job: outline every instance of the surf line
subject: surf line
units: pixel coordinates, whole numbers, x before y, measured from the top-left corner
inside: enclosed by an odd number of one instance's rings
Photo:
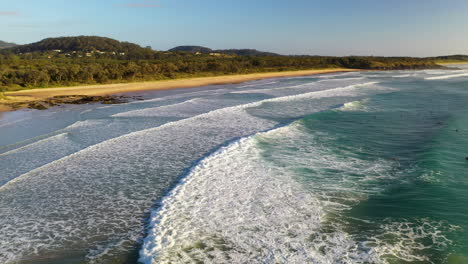
[[[164,205],[179,193],[179,189],[189,180],[189,176],[193,173],[198,166],[202,165],[203,161],[207,159],[215,156],[221,153],[230,146],[241,143],[243,141],[254,137],[257,135],[270,132],[291,125],[300,120],[310,116],[325,112],[337,110],[345,106],[346,103],[333,106],[328,109],[307,114],[301,116],[290,120],[287,122],[279,123],[268,129],[263,130],[241,137],[235,137],[220,144],[214,147],[201,157],[191,162],[191,164],[178,176],[176,178],[172,186],[166,189],[163,196],[155,201],[154,205],[150,209],[150,213],[148,213],[143,221],[144,225],[143,238],[140,242],[141,247],[139,251],[139,261],[144,263],[152,257],[148,255],[144,255],[145,245],[153,243],[152,242],[153,235],[151,235],[152,229],[160,223],[160,216],[164,210]],[[154,219],[158,219],[158,221],[151,221]]]

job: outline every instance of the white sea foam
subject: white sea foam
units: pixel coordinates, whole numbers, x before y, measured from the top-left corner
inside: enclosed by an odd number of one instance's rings
[[[207,110],[217,111],[213,109],[222,107],[217,102],[209,101],[205,99],[193,99],[173,105],[150,108],[147,108],[139,110],[134,110],[113,115],[113,117],[142,117],[173,116],[188,117],[198,113],[197,107],[203,107],[206,113]],[[343,87],[334,88],[291,95],[262,100],[260,101],[232,107],[246,108],[259,106],[263,103],[276,102],[285,102],[293,100],[299,100],[330,97],[341,96],[356,96],[370,92],[367,90],[358,91],[356,88],[373,86],[373,90],[379,91],[388,90],[388,88],[380,87],[375,87],[380,82],[368,82],[364,83],[361,83],[350,85]],[[295,86],[269,89],[285,89],[310,85],[309,83]],[[246,93],[243,91],[239,91],[231,93]],[[307,112],[307,110],[305,109],[299,111]],[[232,108],[228,107],[226,110]]]
[[[279,83],[279,81],[271,81],[273,82],[260,83],[256,83],[245,85],[243,85],[235,88],[242,88],[255,87],[269,85]]]
[[[145,263],[170,263],[199,261],[209,263],[332,263],[379,262],[378,254],[370,254],[365,250],[358,250],[360,244],[341,229],[339,225],[333,224],[333,232],[325,231],[330,224],[326,216],[329,211],[346,209],[350,204],[365,198],[362,194],[350,194],[343,196],[336,193],[364,191],[363,193],[377,191],[382,187],[373,188],[352,179],[347,179],[344,174],[337,174],[337,180],[319,176],[314,183],[313,191],[299,183],[291,172],[294,167],[308,167],[317,170],[321,168],[339,170],[352,175],[357,173],[379,175],[384,174],[389,170],[388,163],[380,162],[374,163],[348,159],[339,160],[324,147],[316,148],[314,142],[307,147],[296,144],[300,142],[312,142],[310,137],[301,132],[301,126],[295,124],[242,140],[220,150],[204,160],[194,168],[179,186],[166,197],[160,209],[153,213],[149,236],[145,239],[145,243],[141,253],[141,260]],[[277,145],[276,139],[289,144],[279,144],[279,148],[287,149],[296,146],[295,155],[282,154],[280,159],[284,162],[265,162],[265,157],[258,145],[267,143]]]
[[[97,231],[101,237],[116,236],[112,240],[122,242],[113,244],[117,247],[128,245],[129,240],[136,239],[127,230],[141,232],[141,219],[144,210],[150,207],[152,198],[157,197],[167,188],[173,178],[182,172],[185,167],[215,146],[233,137],[243,136],[274,125],[274,122],[249,117],[240,107],[203,115],[196,118],[167,124],[158,128],[137,132],[101,143],[43,166],[19,177],[3,186],[0,191],[2,212],[15,217],[0,219],[2,227],[0,231],[0,252],[10,254],[5,257],[0,254],[2,262],[14,261],[24,255],[39,254],[46,249],[51,251],[61,247],[71,248],[80,247],[80,243],[90,243]],[[117,250],[113,248],[96,253],[90,252],[89,258]],[[40,238],[26,241],[21,238],[36,232]],[[23,198],[18,197],[19,190],[29,195]],[[41,234],[54,234],[49,237]],[[99,247],[99,240],[95,242]]]
[[[0,154],[0,168],[2,168],[0,179],[0,188],[15,178],[36,168],[80,150],[83,147],[79,144],[69,139],[67,132],[49,137],[16,149]]]
[[[317,91],[301,94],[281,97],[263,100],[257,102],[224,108],[217,110],[210,111],[207,113],[196,115],[196,113],[194,119],[204,118],[208,116],[239,111],[250,108],[258,107],[265,103],[278,102],[285,102],[302,100],[307,99],[307,100],[320,98],[350,96],[358,96],[367,93],[367,90],[357,91],[356,88],[370,86],[378,84],[378,82],[368,82],[359,84],[351,85],[344,87],[340,87],[332,89]],[[208,104],[200,99],[192,99],[187,101],[173,105],[164,106],[155,108],[147,108],[137,112],[133,111],[114,115],[114,117],[147,115],[150,113],[158,112],[165,108],[171,108],[171,110],[177,111],[177,106],[184,106],[188,103],[189,105],[194,103],[203,102],[203,104]],[[62,131],[81,129],[88,129],[103,126],[101,120],[87,120],[85,121],[79,121],[71,125]],[[161,127],[156,127],[124,135],[125,136],[129,136],[135,134],[142,133],[146,131],[151,131],[155,129],[159,129]],[[307,113],[320,110],[320,108],[313,107],[312,109],[303,107],[302,112]],[[301,115],[297,110],[297,106],[290,111],[296,114]],[[179,124],[180,121],[167,123],[164,126]],[[374,87],[375,90],[386,90],[379,87]],[[283,108],[282,112],[288,112],[288,108]],[[161,111],[170,115],[172,111],[165,111]],[[155,113],[156,116],[159,113]]]
[[[172,117],[185,118],[201,114],[217,109],[228,106],[230,105],[225,101],[219,101],[196,98],[174,104],[169,105],[143,109],[130,111],[117,114],[113,115],[113,117]]]
[[[354,101],[345,103],[342,107],[339,108],[340,111],[367,111],[368,109],[366,106],[366,100],[361,100],[363,101]]]
[[[400,75],[390,76],[393,78],[405,78],[413,76],[414,75],[408,74],[402,74],[404,75]]]
[[[444,249],[453,243],[447,238],[447,234],[460,230],[459,226],[449,224],[443,221],[436,221],[423,218],[420,219],[393,221],[389,219],[384,220],[378,227],[378,235],[369,238],[363,245],[369,249],[370,254],[375,254],[383,263],[394,263],[392,259],[398,259],[409,263],[413,262],[437,264],[425,254],[424,250],[435,248]]]
[[[395,177],[391,172],[392,162],[383,160],[375,161],[360,160],[348,155],[337,156],[335,151],[321,141],[334,140],[330,135],[304,133],[300,122],[243,139],[219,150],[206,158],[194,167],[177,187],[163,200],[160,208],[152,214],[149,232],[140,254],[142,262],[147,264],[192,262],[215,263],[391,263],[395,258],[408,261],[429,261],[420,251],[431,246],[444,247],[451,243],[445,235],[458,227],[425,220],[408,222],[387,220],[380,224],[367,220],[353,219],[376,228],[364,241],[345,231],[346,218],[330,217],[327,213],[346,210],[370,194],[382,191],[384,186],[378,182],[384,178]],[[303,183],[300,176],[293,172],[298,168],[311,168],[318,175],[308,174],[314,177],[310,184]],[[330,170],[337,171],[333,175],[323,173]],[[265,144],[275,147],[261,150]],[[426,245],[428,240],[434,242],[430,246]],[[314,138],[321,140],[314,143]]]
[[[457,72],[452,70],[451,71],[445,70],[442,71],[438,70],[437,70],[423,70],[422,72],[426,74],[433,75],[438,75],[450,73]]]
[[[358,82],[354,84],[344,84],[344,86],[340,86],[338,82],[338,84],[332,87],[328,86],[323,87],[317,86],[319,83],[318,81],[306,83],[290,86],[281,87],[277,87],[265,89],[260,89],[245,91],[234,91],[233,93],[241,94],[256,93],[258,92],[267,93],[279,91],[288,91],[293,90],[300,91],[300,89],[304,89],[303,94],[308,94],[310,89],[320,89],[312,92],[328,91],[336,89],[351,88],[361,87],[366,86],[375,85],[380,82],[368,82],[362,83]],[[332,81],[339,81],[334,79]],[[339,88],[334,88],[337,87]]]
[[[164,201],[161,209],[152,215],[150,232],[141,251],[141,261],[145,263],[172,263],[183,262],[226,263],[302,263],[309,262],[330,263],[357,256],[347,251],[355,244],[344,233],[324,234],[320,242],[315,240],[324,220],[324,213],[320,200],[292,180],[289,175],[280,173],[277,169],[261,162],[261,154],[256,145],[255,138],[247,138],[224,148],[202,161]],[[318,249],[327,243],[333,243],[337,246],[325,255]],[[281,128],[285,133],[290,128]]]
[[[161,196],[173,182],[176,176],[181,174],[193,161],[201,158],[215,147],[235,138],[247,136],[274,127],[279,122],[254,116],[248,112],[260,113],[266,110],[272,118],[285,115],[289,118],[297,118],[310,113],[327,109],[336,104],[342,104],[354,97],[383,91],[386,89],[369,83],[325,90],[271,99],[219,109],[180,120],[162,124],[158,120],[156,127],[141,130],[133,123],[125,128],[120,122],[126,122],[130,119],[88,120],[74,124],[67,129],[75,133],[72,138],[81,142],[101,142],[87,148],[34,169],[5,184],[0,190],[0,206],[3,215],[12,216],[0,219],[0,262],[6,263],[15,261],[25,256],[63,252],[68,248],[94,247],[98,250],[89,252],[88,259],[93,259],[97,256],[112,255],[126,247],[131,247],[141,231],[141,220],[146,210],[151,207],[153,199]],[[111,113],[117,110],[110,108],[106,110]],[[117,137],[108,140],[109,135]],[[155,108],[147,111],[159,111]]]
[[[367,83],[353,85],[320,91],[311,92],[302,94],[263,100],[262,101],[221,109],[222,112],[228,112],[235,109],[241,109],[257,107],[264,103],[275,102],[287,102],[293,100],[299,100],[340,96],[351,96],[361,94],[358,92],[354,92],[355,88],[369,86],[377,84],[377,82],[369,82]],[[184,116],[181,110],[186,113],[185,115],[189,117],[198,113],[193,110],[201,108],[205,113],[207,109],[200,106],[211,106],[212,107],[217,105],[215,104],[206,102],[202,99],[190,99],[190,100],[175,104],[153,108],[149,108],[122,113],[114,115],[114,117],[156,116],[175,115],[180,115]],[[62,130],[65,131],[74,131],[78,130],[82,133],[76,133],[79,138],[88,143],[95,142],[99,142],[99,137],[93,136],[87,140],[82,137],[87,135],[86,130],[94,129],[97,127],[107,127],[110,125],[104,126],[109,121],[101,120],[87,120],[85,121],[79,121]],[[309,107],[305,107],[300,110],[297,105],[293,105],[293,109],[288,110],[287,108],[282,109],[283,113],[290,113],[297,114],[297,111],[302,111],[305,113],[321,110],[315,106]],[[109,137],[109,134],[102,134],[104,138]],[[202,114],[197,117],[203,117],[207,114]],[[184,108],[181,108],[181,106],[187,107],[188,104],[188,109]],[[45,140],[49,143],[49,138]],[[196,103],[195,107],[191,106]],[[113,132],[117,132],[114,128]],[[61,144],[65,146],[66,144]],[[207,113],[211,114],[212,112]]]
[[[231,93],[244,94],[254,93],[263,92],[261,93],[269,92],[277,90],[291,89],[305,87],[312,85],[310,84],[315,84],[318,82],[310,82],[312,83],[308,83],[291,86],[286,86],[270,88],[254,89],[248,90],[234,91]]]
[[[350,75],[359,74],[358,72],[341,72],[343,73],[332,74],[328,73],[330,74],[326,74],[316,75],[316,76],[320,78],[330,78],[346,76]],[[315,77],[315,75],[312,75],[311,77]]]
[[[359,74],[359,72],[342,72],[344,73],[332,74],[328,73],[328,74],[308,75],[304,76],[293,77],[283,78],[287,80],[299,79],[316,78],[331,78],[344,76],[356,74]]]
[[[424,79],[429,80],[438,80],[449,79],[453,78],[464,77],[468,76],[468,74],[466,71],[465,73],[449,75],[438,76],[434,77],[427,77]]]
[[[341,81],[358,80],[362,80],[366,78],[364,77],[349,77],[351,78],[346,78],[328,79],[319,80],[318,82],[337,81]]]

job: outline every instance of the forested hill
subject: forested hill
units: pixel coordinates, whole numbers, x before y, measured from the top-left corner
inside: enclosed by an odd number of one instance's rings
[[[223,54],[227,55],[246,56],[280,56],[279,54],[268,52],[259,51],[255,49],[228,49],[214,50],[206,47],[198,46],[179,46],[174,48],[169,50],[169,51],[174,52],[178,52],[178,51],[194,53],[210,54]]]
[[[451,55],[447,56],[441,56],[430,58],[428,58],[438,62],[446,62],[450,63],[451,62],[455,63],[460,62],[468,62],[468,55]]]
[[[268,52],[259,51],[255,49],[226,49],[224,50],[217,50],[216,52],[224,54],[228,54],[242,56],[280,56],[279,54]]]
[[[16,44],[3,41],[0,40],[0,49],[8,48],[13,47],[18,45]]]
[[[179,46],[168,50],[171,52],[179,52],[177,51],[186,52],[195,53],[200,52],[198,53],[208,54],[214,52],[212,49],[206,47],[198,46]]]
[[[55,50],[59,50],[65,52],[71,52],[75,51],[86,52],[98,51],[105,52],[117,52],[122,53],[127,52],[143,52],[148,50],[136,44],[125,42],[121,42],[110,38],[94,36],[78,36],[74,37],[67,37],[49,38],[30,44],[17,46],[9,49],[7,49],[15,53],[38,52],[42,52]]]

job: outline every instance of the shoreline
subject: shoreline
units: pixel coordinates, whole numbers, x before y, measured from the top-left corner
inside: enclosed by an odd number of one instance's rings
[[[442,63],[437,63],[435,64],[442,65],[464,65],[468,64],[468,62],[440,62]]]
[[[54,88],[40,88],[25,90],[6,92],[4,94],[7,99],[0,98],[0,112],[6,112],[19,110],[27,108],[31,104],[41,103],[49,101],[54,97],[58,96],[62,97],[79,95],[82,96],[105,96],[135,92],[157,90],[167,90],[183,88],[189,88],[213,85],[232,84],[264,79],[313,75],[332,73],[361,71],[356,69],[335,68],[335,69],[308,70],[258,73],[235,75],[228,75],[208,77],[204,77],[156,81],[113,84],[90,85]]]

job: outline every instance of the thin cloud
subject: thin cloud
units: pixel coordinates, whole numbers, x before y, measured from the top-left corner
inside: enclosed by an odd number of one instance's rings
[[[18,16],[19,14],[18,12],[12,11],[0,11],[0,16]]]

